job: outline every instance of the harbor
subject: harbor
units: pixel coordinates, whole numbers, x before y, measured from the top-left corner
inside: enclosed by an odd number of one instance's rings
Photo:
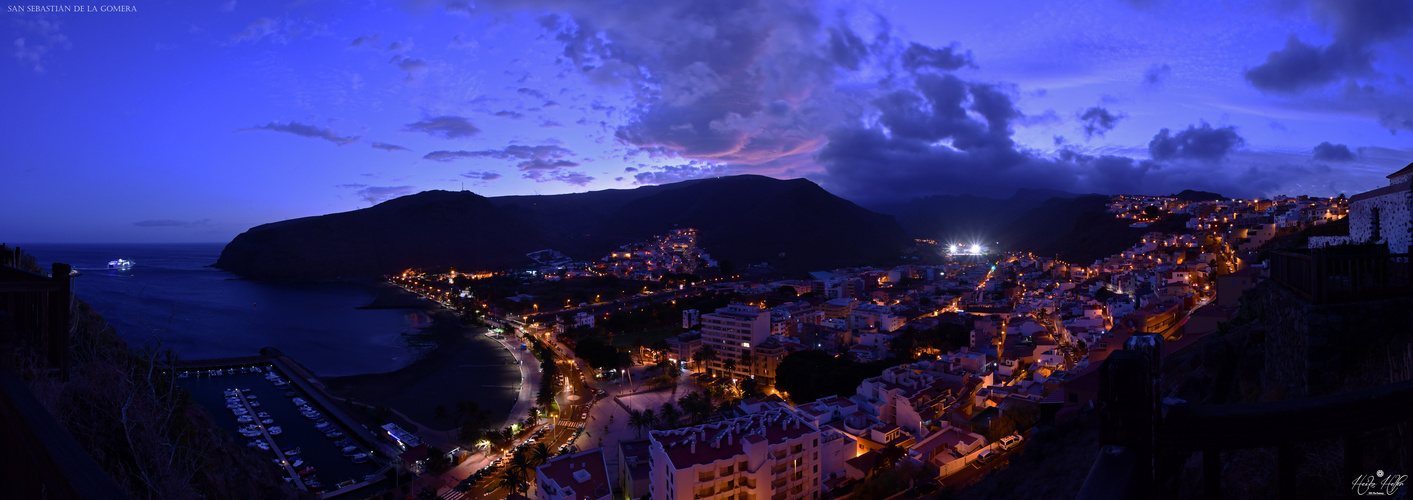
[[[332,403],[307,381],[289,375],[297,373],[278,359],[258,357],[205,361],[186,364],[177,370],[177,381],[190,392],[193,401],[207,408],[219,426],[231,432],[237,440],[248,439],[247,445],[269,453],[268,458],[281,469],[285,481],[300,490],[312,492],[322,498],[340,496],[387,479],[393,468],[388,446]]]

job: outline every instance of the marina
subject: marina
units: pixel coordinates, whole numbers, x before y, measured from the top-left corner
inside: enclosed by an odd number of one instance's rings
[[[190,391],[193,400],[209,409],[219,426],[226,429],[239,439],[246,439],[248,446],[269,452],[269,459],[282,469],[284,480],[301,490],[313,492],[324,498],[347,493],[362,486],[380,481],[388,470],[390,461],[377,453],[379,444],[366,439],[368,432],[351,432],[345,418],[336,418],[312,395],[294,384],[267,359],[255,358],[264,361],[236,366],[191,366],[177,372],[178,382]],[[238,361],[256,361],[248,358]]]

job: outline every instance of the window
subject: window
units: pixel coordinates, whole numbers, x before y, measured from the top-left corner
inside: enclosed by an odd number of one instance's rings
[[[817,464],[813,466],[812,472],[817,473],[818,473],[818,468],[819,466]]]

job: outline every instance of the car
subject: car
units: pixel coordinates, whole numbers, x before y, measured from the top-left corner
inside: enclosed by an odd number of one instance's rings
[[[1021,443],[1022,439],[1018,434],[1011,434],[1000,439],[999,443],[1002,448],[1006,450],[1010,450]]]
[[[973,463],[973,467],[980,468],[986,465],[996,457],[999,453],[992,449],[988,449],[981,452]]]
[[[474,484],[471,478],[467,478],[456,485],[453,490],[457,492],[467,492],[471,490]]]

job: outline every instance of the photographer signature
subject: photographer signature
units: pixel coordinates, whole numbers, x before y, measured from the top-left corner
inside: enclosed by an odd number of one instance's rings
[[[1385,474],[1384,470],[1379,470],[1373,475],[1361,475],[1352,482],[1352,489],[1357,495],[1364,496],[1368,495],[1377,496],[1391,496],[1398,492],[1407,480],[1409,475]]]

